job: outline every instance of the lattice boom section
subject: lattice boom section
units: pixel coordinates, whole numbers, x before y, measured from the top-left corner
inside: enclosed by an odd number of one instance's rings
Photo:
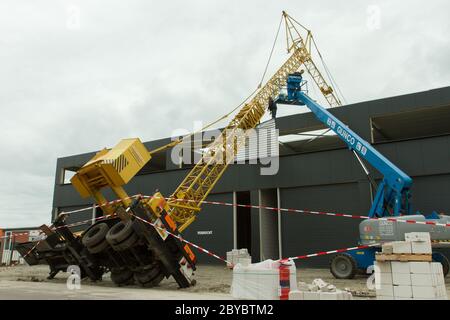
[[[242,139],[241,133],[245,130],[251,129],[256,127],[264,114],[270,98],[275,99],[279,93],[281,87],[286,83],[288,75],[298,70],[302,64],[309,58],[309,53],[304,47],[298,47],[283,65],[272,77],[256,94],[253,99],[240,110],[229,124],[223,131],[221,136],[208,146],[206,153],[190,172],[171,197],[168,202],[173,208],[171,212],[172,218],[179,223],[184,223],[193,216],[226,169],[228,165],[232,162],[239,148],[245,144],[245,139]],[[182,205],[182,207],[174,205]],[[182,199],[187,201],[180,201]]]
[[[309,59],[305,60],[304,64],[309,73],[316,84],[321,91],[327,101],[331,107],[337,107],[341,105],[340,101],[335,95],[332,88],[326,83],[322,75],[315,64],[311,59],[309,56]]]

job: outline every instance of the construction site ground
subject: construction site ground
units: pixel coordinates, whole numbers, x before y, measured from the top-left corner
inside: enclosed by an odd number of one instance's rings
[[[60,273],[52,280],[46,279],[48,272],[48,266],[41,265],[32,267],[26,266],[0,267],[0,300],[13,299],[97,299],[137,299],[200,300],[233,299],[230,293],[232,278],[232,271],[222,266],[199,266],[196,273],[197,285],[187,289],[180,290],[173,279],[164,279],[158,287],[152,288],[142,288],[138,286],[117,287],[111,281],[107,273],[102,281],[94,283],[89,280],[82,280],[80,289],[68,290],[66,283],[68,274]],[[366,283],[367,277],[358,275],[355,279],[347,280],[336,280],[327,269],[297,268],[297,280],[309,283],[317,277],[335,285],[341,289],[348,288],[354,293],[354,299],[375,299],[375,292],[367,289]],[[450,277],[446,277],[447,289],[450,287]],[[447,294],[450,296],[450,288]]]

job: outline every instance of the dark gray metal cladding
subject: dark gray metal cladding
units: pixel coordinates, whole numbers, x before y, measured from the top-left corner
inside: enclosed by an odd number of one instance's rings
[[[440,213],[450,213],[450,164],[449,160],[450,137],[448,116],[450,112],[450,87],[349,105],[329,110],[365,140],[370,141],[375,137],[374,147],[413,178],[412,196],[413,212],[418,211],[428,214],[435,210]],[[279,172],[272,176],[264,176],[260,174],[261,165],[231,165],[206,200],[233,203],[233,192],[251,192],[250,205],[259,205],[258,192],[265,189],[279,189],[280,196],[279,203],[281,207],[345,213],[366,216],[371,205],[370,186],[358,162],[343,144],[335,144],[331,138],[299,153],[287,151],[280,145]],[[354,246],[359,241],[359,220],[354,219],[306,215],[291,213],[281,213],[280,224],[281,233],[278,237],[281,243],[281,253],[284,257]],[[194,223],[183,232],[183,237],[221,256],[234,247],[234,233],[233,207],[205,204]],[[153,194],[156,189],[168,197],[190,171],[188,166],[181,169],[170,161],[170,151],[156,155],[145,169],[124,187],[129,194]],[[94,152],[57,159],[53,204],[53,219],[60,211],[92,205],[92,200],[81,198],[71,185],[60,183],[62,169],[81,166],[93,156]],[[275,119],[281,135],[323,128],[310,112]],[[251,254],[255,262],[260,256],[260,247],[267,241],[260,241],[265,229],[260,227],[260,212],[256,209],[250,209],[251,227]],[[305,266],[329,266],[329,257],[319,257],[301,262]],[[150,151],[169,142],[169,138],[144,143]],[[207,255],[198,254],[198,263],[222,263]],[[89,219],[93,214],[87,211],[86,215],[72,215],[71,222]],[[381,134],[372,125],[373,121],[389,140],[383,139]],[[369,166],[377,183],[381,177]],[[429,134],[437,127],[440,134]],[[113,194],[107,194],[108,199],[113,199]],[[404,136],[398,133],[408,133],[409,138]],[[295,148],[302,149],[299,143]]]

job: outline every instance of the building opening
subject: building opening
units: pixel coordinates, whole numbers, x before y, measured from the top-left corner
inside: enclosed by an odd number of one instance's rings
[[[236,209],[236,245],[238,249],[247,248],[250,255],[251,255],[251,208],[244,207],[238,206]],[[235,204],[244,205],[248,205],[251,203],[249,190],[244,192],[236,192]]]
[[[279,234],[278,225],[279,227],[278,211],[268,209],[260,208],[259,212],[260,220],[260,241],[261,261],[268,259],[276,259],[280,258],[279,249]],[[267,189],[259,190],[259,206],[266,207],[278,208],[278,197],[277,188]]]

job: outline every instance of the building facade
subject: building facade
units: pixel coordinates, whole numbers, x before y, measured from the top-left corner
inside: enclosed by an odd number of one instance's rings
[[[317,136],[317,130],[326,129],[311,112],[277,118],[275,123],[279,133],[279,169],[275,175],[261,175],[262,164],[234,164],[230,166],[207,199],[234,204],[246,204],[366,215],[371,205],[373,191],[363,170],[354,156],[336,136],[327,134]],[[428,91],[348,105],[329,110],[405,172],[413,179],[412,197],[413,210],[428,214],[434,211],[444,214],[450,212],[450,86]],[[183,232],[185,238],[222,256],[232,248],[248,248],[254,261],[274,258],[294,256],[321,251],[354,246],[358,240],[358,220],[354,219],[283,212],[222,205],[204,204],[195,222]],[[188,164],[174,164],[168,151],[156,155],[125,188],[130,195],[139,193],[151,195],[157,190],[168,196],[173,192],[192,166]],[[69,177],[96,153],[92,152],[57,159],[52,219],[60,212],[92,206],[92,199],[82,199],[70,184]],[[102,214],[98,210],[91,209],[70,215],[68,222],[89,221]],[[318,257],[300,262],[306,266],[327,266],[329,257]],[[149,151],[170,142],[169,138],[144,143]],[[198,257],[200,263],[218,263],[208,256],[199,252]],[[376,181],[381,179],[381,175],[368,165]],[[74,229],[87,228],[88,224]]]

